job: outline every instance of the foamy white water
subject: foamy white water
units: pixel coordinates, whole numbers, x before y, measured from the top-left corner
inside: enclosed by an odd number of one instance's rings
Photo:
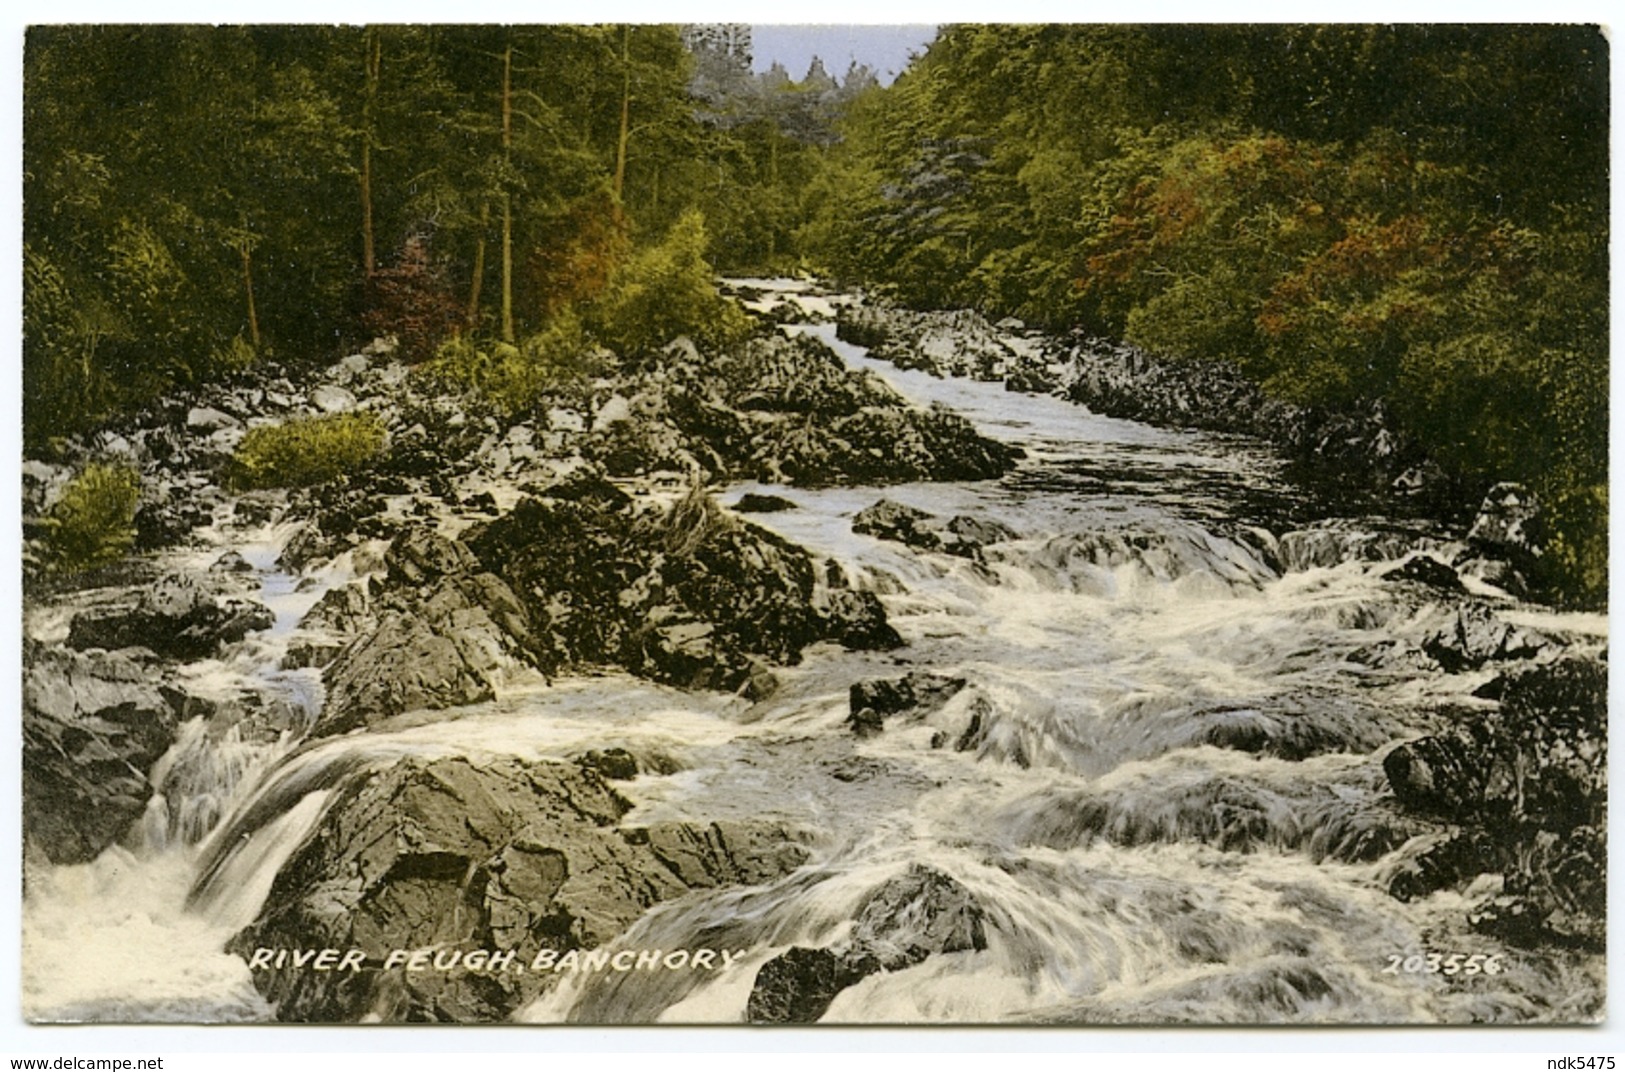
[[[637,806],[625,821],[780,819],[813,833],[811,861],[768,886],[699,893],[655,908],[616,942],[617,949],[723,947],[750,951],[735,971],[569,975],[518,1015],[525,1022],[740,1022],[757,968],[790,947],[841,943],[857,906],[884,881],[923,863],[961,883],[987,913],[987,949],[931,957],[905,970],[873,974],[838,995],[823,1018],[831,1022],[1453,1022],[1557,1019],[1601,991],[1601,964],[1518,952],[1466,929],[1467,896],[1449,891],[1404,904],[1383,892],[1396,866],[1426,842],[1426,832],[1387,806],[1380,759],[1393,742],[1427,732],[1437,702],[1467,705],[1490,672],[1450,676],[1366,657],[1383,644],[1417,642],[1445,619],[1444,609],[1379,578],[1388,563],[1357,561],[1283,573],[1267,550],[1285,530],[1319,522],[1326,508],[1284,480],[1279,460],[1252,440],[1148,428],[1053,399],[891,368],[818,325],[803,327],[920,403],[942,402],[1029,454],[1003,481],[811,490],[740,483],[720,499],[769,491],[798,508],[751,519],[838,563],[857,585],[878,593],[908,647],[882,655],[814,648],[767,702],[687,694],[614,675],[511,690],[494,702],[302,748],[293,739],[246,750],[189,728],[166,763],[191,778],[140,851],[113,850],[88,867],[54,869],[28,892],[25,1003],[36,1018],[225,1019],[269,1016],[224,941],[254,917],[280,865],[315,824],[334,787],[407,755],[561,757],[610,746],[663,757],[672,771],[617,786]],[[973,562],[852,533],[851,518],[883,496],[932,513],[996,519],[1017,534]],[[846,726],[850,685],[914,669],[964,678],[967,686],[938,712],[860,740]],[[265,680],[295,620],[348,566],[302,584],[257,549],[250,557],[279,616],[273,635],[204,672]],[[115,919],[128,963],[91,984],[73,966],[66,917]],[[1434,950],[1501,955],[1510,970],[1470,981],[1386,970],[1394,957]],[[1506,602],[1506,619],[1601,645],[1607,622]],[[279,681],[301,705],[320,704],[319,684],[298,675]],[[806,309],[829,312],[829,297],[767,282]],[[1363,518],[1423,546],[1445,535]]]

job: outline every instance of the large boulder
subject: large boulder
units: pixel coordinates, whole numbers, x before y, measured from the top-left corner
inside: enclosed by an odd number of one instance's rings
[[[248,633],[268,629],[274,624],[274,614],[258,600],[222,593],[217,586],[219,579],[197,574],[176,573],[166,576],[140,594],[132,603],[86,611],[75,617],[70,625],[68,644],[77,650],[145,647],[160,655],[181,660],[202,659],[218,653],[224,646],[241,641]]]
[[[194,530],[209,524],[213,520],[214,508],[223,498],[220,488],[195,480],[182,482],[161,477],[144,480],[133,521],[135,536],[134,547],[140,551],[149,551],[173,545],[182,541]]]
[[[354,394],[345,388],[329,384],[323,384],[313,388],[309,396],[312,406],[323,413],[331,414],[342,413],[357,407],[357,400]]]
[[[1486,495],[1466,538],[1466,545],[1454,564],[1459,570],[1482,579],[1520,597],[1530,596],[1530,584],[1539,574],[1545,536],[1545,525],[1539,501],[1529,489],[1517,483],[1496,484]]]
[[[341,733],[405,711],[453,707],[491,699],[503,674],[515,665],[534,661],[536,652],[528,613],[523,603],[501,579],[480,569],[478,561],[465,545],[420,526],[397,539],[386,556],[387,577],[372,607],[372,621],[332,657],[325,670],[327,696],[323,711],[312,732],[318,735]],[[351,622],[347,596],[335,598],[324,614]]]
[[[751,1023],[811,1023],[821,1018],[841,991],[878,971],[900,971],[935,955],[979,951],[987,948],[985,912],[972,893],[956,880],[933,867],[917,864],[873,890],[859,906],[848,938],[828,948],[793,947],[761,966],[747,1003],[746,1018]]]
[[[1535,831],[1505,870],[1502,893],[1473,906],[1468,920],[1478,930],[1499,936],[1516,945],[1539,948],[1557,945],[1601,952],[1606,949],[1606,919],[1608,870],[1606,833],[1600,826],[1585,825],[1561,833],[1549,830]]]
[[[1603,663],[1575,656],[1511,673],[1487,691],[1500,695],[1499,710],[1467,717],[1443,732],[1399,745],[1384,758],[1384,769],[1397,800],[1405,809],[1443,820],[1463,830],[1461,846],[1443,847],[1396,877],[1395,895],[1409,896],[1480,872],[1503,873],[1502,895],[1473,909],[1473,924],[1525,945],[1550,941],[1601,949],[1606,915],[1604,830],[1607,798],[1607,672]]]
[[[747,1004],[746,1021],[759,1024],[815,1023],[822,1017],[839,993],[877,970],[872,961],[827,948],[793,947],[763,965],[755,978]]]
[[[1492,771],[1486,760],[1493,747],[1493,727],[1483,719],[1470,719],[1447,732],[1413,740],[1395,747],[1384,759],[1384,771],[1397,800],[1408,810],[1452,822],[1482,820]]]
[[[1063,380],[1062,371],[1039,355],[1027,353],[1017,353],[1007,367],[1005,377],[1005,388],[1010,391],[1037,394],[1051,394],[1060,390]]]
[[[325,631],[343,635],[353,635],[361,630],[369,620],[369,582],[363,581],[333,587],[323,594],[300,621],[300,629]]]
[[[974,310],[957,310],[924,314],[920,330],[913,343],[914,352],[939,375],[950,375],[991,382],[1004,379],[1016,356],[987,320]]]
[[[903,646],[904,642],[894,627],[889,624],[884,606],[875,593],[847,588],[828,588],[815,591],[813,606],[821,620],[826,637],[849,650],[890,650]]]
[[[149,669],[123,654],[96,651],[81,653],[30,643],[25,644],[22,721],[23,749],[22,775],[24,836],[28,844],[54,863],[85,863],[120,838],[143,813],[154,790],[147,773],[174,741],[178,712]]]
[[[1481,603],[1468,601],[1455,611],[1445,625],[1429,634],[1422,642],[1421,648],[1447,672],[1455,673],[1478,668],[1489,662],[1523,659],[1534,656],[1547,645],[1546,639],[1534,631],[1521,629],[1502,620]]]
[[[854,515],[852,530],[856,533],[903,544],[920,550],[938,551],[981,562],[986,545],[1015,539],[1017,534],[1001,523],[959,514],[945,521],[925,511],[886,499],[882,499]]]
[[[856,514],[851,526],[855,533],[899,543],[925,550],[938,550],[942,543],[935,529],[936,518],[926,511],[887,499],[882,499]]]
[[[967,685],[966,679],[922,671],[913,671],[901,678],[858,681],[850,687],[848,724],[862,737],[881,732],[885,718],[905,713],[916,719],[922,719],[941,709]]]
[[[617,420],[596,426],[583,445],[584,453],[618,475],[664,469],[696,472],[709,479],[727,476],[806,486],[881,484],[934,479],[988,479],[1010,470],[1021,451],[981,436],[967,420],[942,408],[919,408],[877,376],[849,369],[827,345],[811,335],[760,334],[725,350],[703,352],[685,339],[668,346],[657,368],[639,371],[635,390],[621,397]]]
[[[503,578],[522,599],[535,629],[538,650],[546,666],[581,664],[616,665],[655,680],[688,687],[743,691],[755,697],[770,691],[765,664],[794,664],[807,644],[829,639],[853,648],[892,647],[900,642],[874,596],[830,589],[804,550],[727,512],[697,488],[669,508],[639,505],[590,470],[536,491],[506,515],[469,533],[468,544],[484,568]]]
[[[669,823],[641,830],[619,826],[630,806],[595,773],[574,763],[456,758],[408,758],[375,775],[354,778],[340,788],[314,832],[283,866],[257,919],[230,942],[229,949],[249,962],[255,984],[286,1022],[492,1022],[502,1020],[536,996],[555,976],[531,969],[539,954],[590,950],[611,941],[654,905],[699,888],[768,881],[798,867],[807,857],[791,830],[768,823],[697,824]],[[366,960],[354,969],[322,971],[282,964],[262,951],[321,948],[360,951]],[[394,951],[438,956],[443,968],[416,968]]]
[[[837,336],[843,340],[868,348],[873,356],[904,369],[917,369],[938,376],[954,376],[994,382],[1005,378],[1017,357],[995,327],[974,310],[918,311],[874,305],[843,306],[837,317]]]
[[[206,435],[223,429],[240,427],[242,423],[238,418],[213,407],[197,406],[189,409],[186,419],[186,427],[189,432]]]
[[[796,509],[796,505],[793,501],[778,495],[751,492],[743,495],[734,505],[733,510],[742,513],[773,513]]]
[[[368,581],[363,580],[334,587],[323,594],[298,623],[298,631],[290,640],[282,662],[283,669],[297,669],[309,667],[326,668],[349,641],[375,625],[377,620],[371,612]]]
[[[1424,554],[1418,554],[1408,558],[1400,565],[1387,570],[1381,574],[1383,580],[1393,583],[1408,583],[1450,594],[1465,594],[1465,588],[1455,570],[1435,557]]]
[[[1502,483],[1496,485],[1486,494],[1467,536],[1468,543],[1478,550],[1522,563],[1539,556],[1543,537],[1541,508],[1537,499],[1529,489],[1517,483]]]
[[[803,552],[762,530],[730,523],[710,506],[663,512],[632,500],[586,466],[545,487],[531,486],[543,502],[585,521],[571,536],[588,545],[578,570],[565,568],[545,599],[525,599],[525,607],[538,624],[534,660],[545,669],[578,662],[619,664],[660,680],[702,687],[739,688],[768,681],[762,664],[794,661],[800,648],[820,638],[862,648],[900,644],[873,595],[827,588],[808,567]],[[399,528],[391,554],[390,573],[371,602],[356,589],[343,589],[342,606],[320,606],[304,624],[309,637],[296,637],[287,665],[322,665],[334,656],[336,640],[381,640],[385,651],[407,649],[413,656],[394,662],[422,666],[424,679],[445,681],[446,704],[488,695],[477,680],[490,675],[456,673],[462,660],[446,661],[445,630],[424,629],[412,602],[443,591],[439,578],[484,573],[484,563],[466,559],[434,562],[432,548],[414,543],[416,529]],[[320,492],[324,525],[354,502],[358,517],[378,508],[377,496],[362,487],[334,488]],[[497,524],[550,554],[560,544],[508,517]],[[371,662],[380,649],[367,647],[353,662]],[[592,632],[603,631],[613,643],[592,644]],[[576,606],[604,608],[605,614],[576,613]],[[396,638],[375,637],[379,623]],[[415,613],[390,620],[391,609]],[[486,530],[477,528],[467,537],[473,542]],[[425,698],[402,700],[409,707]]]

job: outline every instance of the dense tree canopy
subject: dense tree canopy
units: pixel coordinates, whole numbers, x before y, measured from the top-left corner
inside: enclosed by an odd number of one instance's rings
[[[694,208],[702,213],[714,259],[731,269],[790,261],[801,201],[846,100],[874,83],[873,75],[856,68],[840,86],[817,66],[806,83],[751,75],[748,28],[675,26],[213,27],[191,26],[35,27],[27,37],[25,113],[26,431],[30,449],[173,384],[219,375],[264,353],[319,358],[347,334],[391,329],[428,352],[451,330],[516,338],[543,329],[563,308],[595,297],[636,245],[657,240]]]
[[[818,209],[801,234],[816,259],[844,277],[887,285],[904,302],[973,307],[1057,327],[1082,325],[1173,357],[1231,360],[1281,398],[1328,408],[1378,399],[1443,464],[1471,480],[1520,479],[1536,485],[1558,525],[1552,561],[1568,590],[1601,593],[1606,579],[1607,267],[1607,44],[1596,28],[1552,26],[964,26],[948,28],[894,86],[857,106],[812,198]]]
[[[918,306],[962,306],[1125,338],[1167,356],[1230,360],[1279,397],[1328,408],[1379,401],[1445,465],[1470,479],[1532,482],[1557,522],[1553,560],[1568,591],[1600,595],[1606,582],[1607,262],[1607,44],[1596,28],[1553,26],[950,26],[893,86],[881,88],[870,70],[753,73],[746,27],[549,26],[34,27],[25,46],[25,443],[31,451],[175,384],[220,376],[265,354],[316,361],[362,332],[391,331],[423,359],[455,335],[466,353],[499,354],[510,382],[533,382],[524,354],[555,352],[564,340],[639,340],[669,319],[636,296],[657,277],[695,311],[715,309],[688,275],[805,266],[877,287]]]

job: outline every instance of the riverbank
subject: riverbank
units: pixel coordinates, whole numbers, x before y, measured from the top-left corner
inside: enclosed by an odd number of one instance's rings
[[[1539,511],[1527,489],[1452,475],[1427,456],[1421,445],[1397,431],[1379,403],[1349,412],[1324,412],[1275,400],[1238,369],[1222,362],[1170,359],[1077,331],[1061,337],[1035,331],[1012,319],[993,324],[971,310],[923,311],[866,302],[841,306],[837,335],[902,368],[1004,383],[1008,390],[1061,396],[1104,415],[1171,427],[1244,435],[1268,441],[1293,463],[1293,479],[1312,486],[1347,512],[1415,517],[1475,534],[1489,556],[1513,565],[1513,572],[1496,574],[1494,583],[1521,596],[1543,599]],[[1498,501],[1516,495],[1519,532],[1511,539],[1508,523],[1476,524],[1489,497]],[[1494,547],[1486,539],[1494,528]]]
[[[25,810],[31,831],[81,821],[96,830],[28,840],[31,849],[61,863],[92,859],[144,811],[153,791],[142,776],[176,739],[178,724],[205,711],[217,735],[253,722],[253,733],[338,733],[409,710],[444,708],[491,698],[503,677],[527,668],[550,674],[587,667],[621,667],[656,681],[763,696],[773,688],[772,666],[793,664],[810,642],[883,649],[900,643],[874,594],[853,590],[839,569],[714,506],[704,487],[748,477],[800,486],[997,477],[1020,453],[978,435],[957,415],[913,406],[876,377],[849,373],[823,346],[768,330],[732,351],[703,353],[683,339],[664,351],[654,371],[564,382],[530,414],[502,414],[472,394],[453,394],[379,345],[299,380],[297,371],[272,365],[161,404],[61,448],[66,464],[24,463],[25,529],[34,532],[75,471],[93,460],[138,471],[142,489],[134,527],[142,558],[80,575],[44,571],[40,537],[25,546],[25,585],[44,649],[29,647]],[[251,429],[339,413],[366,414],[384,427],[388,445],[372,463],[313,487],[244,492],[229,483],[234,451]],[[251,682],[226,699],[189,693],[176,676],[181,664],[216,657],[269,630],[286,638],[281,671],[322,673],[327,700],[308,720]],[[267,592],[292,584],[274,613]],[[88,732],[97,746],[66,747]]]
[[[1110,420],[1070,401],[895,368],[834,336],[840,296],[764,280],[749,301],[778,327],[720,353],[675,343],[651,366],[565,386],[530,414],[504,415],[430,385],[379,347],[300,379],[276,368],[184,398],[79,444],[83,456],[117,454],[142,470],[144,531],[181,533],[131,562],[74,580],[31,574],[25,628],[25,835],[29,848],[25,1000],[33,1017],[56,1018],[651,1022],[739,1020],[1536,1022],[1590,1020],[1600,1008],[1600,902],[1580,858],[1600,824],[1599,675],[1607,624],[1522,603],[1495,585],[1488,544],[1411,519],[1344,516],[1259,441]],[[329,409],[374,413],[389,435],[376,462],[313,490],[238,491],[222,479],[247,427]],[[163,980],[112,979],[90,994],[51,973],[63,940],[115,942],[136,881],[169,892],[148,929],[181,953]],[[1446,940],[1521,968],[1467,985],[1402,969],[1406,956]],[[66,474],[34,464],[28,491],[37,514]],[[1517,773],[1521,793],[1475,787],[1478,767]],[[994,342],[1041,356],[1043,344],[992,326]],[[953,329],[969,350],[990,336],[968,321]],[[58,935],[64,912],[89,921]]]

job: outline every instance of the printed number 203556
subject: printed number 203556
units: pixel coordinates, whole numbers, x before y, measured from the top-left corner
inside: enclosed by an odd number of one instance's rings
[[[1500,954],[1472,954],[1431,952],[1406,956],[1398,954],[1388,954],[1384,974],[1435,974],[1471,976],[1480,974],[1496,975],[1506,970]]]

